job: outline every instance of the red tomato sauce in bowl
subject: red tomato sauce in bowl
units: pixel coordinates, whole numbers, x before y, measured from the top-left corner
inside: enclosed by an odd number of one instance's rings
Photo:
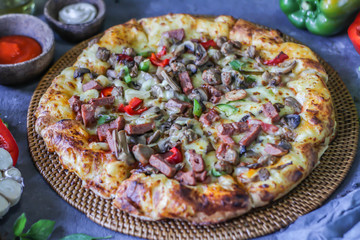
[[[13,64],[22,62],[27,61],[34,58],[38,56],[42,53],[42,47],[35,39],[25,36],[17,35],[12,36],[8,36],[0,37],[0,64]]]

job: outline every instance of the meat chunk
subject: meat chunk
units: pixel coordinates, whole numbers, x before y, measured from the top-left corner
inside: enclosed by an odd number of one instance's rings
[[[81,109],[82,101],[81,101],[79,96],[74,95],[74,96],[71,97],[68,101],[70,105],[70,106],[74,112],[79,112]]]
[[[216,151],[216,157],[221,161],[227,162],[228,163],[232,165],[237,165],[239,162],[239,155],[234,148],[230,145],[223,143],[222,143]]]
[[[285,155],[290,151],[288,150],[287,150],[277,145],[269,143],[267,143],[264,150],[265,152],[273,156],[281,156]]]
[[[175,179],[176,179],[181,183],[185,185],[189,185],[192,186],[196,185],[196,181],[195,176],[193,171],[183,172],[185,171],[180,171],[175,175]]]
[[[262,105],[262,109],[266,117],[270,118],[273,123],[279,121],[280,119],[280,117],[276,109],[271,102],[268,102]]]
[[[100,60],[105,62],[109,59],[110,55],[110,51],[107,49],[103,47],[99,47],[96,53],[96,57]]]
[[[101,90],[103,88],[101,84],[100,84],[94,80],[93,80],[89,81],[89,82],[82,85],[82,90],[85,92],[92,89]]]
[[[96,121],[95,116],[95,107],[93,105],[89,104],[83,104],[81,107],[81,111],[83,122],[86,128],[90,126]]]
[[[165,105],[166,108],[172,110],[170,111],[175,111],[179,113],[185,113],[188,109],[192,107],[192,105],[190,103],[176,99],[170,99]]]
[[[205,171],[198,173],[194,172],[195,179],[199,182],[204,182],[207,178],[207,171]]]
[[[224,172],[228,174],[231,174],[233,171],[233,166],[230,164],[226,162],[222,161],[218,161],[214,166],[215,170],[222,172]]]
[[[261,129],[262,129],[260,125],[252,125],[250,128],[250,129],[242,139],[240,140],[239,144],[246,147],[250,145],[257,137],[261,131]]]
[[[155,128],[155,123],[153,122],[148,123],[140,124],[136,125],[126,124],[124,129],[128,135],[136,135],[143,134],[152,130]]]
[[[191,149],[186,152],[189,154],[189,160],[192,167],[192,170],[195,172],[201,172],[205,170],[205,164],[203,159],[201,155],[196,153],[195,150]]]
[[[94,98],[89,101],[89,103],[96,107],[99,106],[110,106],[114,104],[115,98],[114,96],[109,96],[111,97]]]
[[[179,28],[181,29],[177,29],[168,31],[162,33],[162,37],[163,35],[164,37],[173,39],[177,42],[179,42],[183,40],[185,36],[185,32],[183,28]]]
[[[220,116],[219,115],[215,110],[211,109],[210,111],[204,114],[202,114],[199,120],[199,121],[205,125],[210,126],[212,123],[217,121],[220,120]]]
[[[207,83],[211,85],[217,85],[221,84],[221,73],[218,69],[214,68],[209,68],[211,69],[205,70],[202,74],[202,79]]]
[[[155,154],[150,157],[149,162],[150,165],[157,169],[166,176],[170,178],[174,176],[176,172],[176,169],[164,160],[164,158],[159,154]]]
[[[144,166],[146,166],[149,162],[150,157],[154,154],[154,150],[151,148],[145,145],[141,144],[136,144],[138,145],[133,146],[132,151],[136,160],[138,160]]]
[[[230,85],[232,81],[231,74],[230,72],[222,72],[221,75],[221,80],[224,85],[228,86]]]
[[[107,131],[111,129],[115,129],[118,130],[118,131],[123,129],[125,125],[125,120],[123,116],[119,116],[118,118],[113,121],[112,122],[100,125],[97,129],[97,134],[100,141],[105,141],[106,137]]]
[[[231,136],[227,135],[220,135],[219,133],[218,137],[222,140],[221,141],[226,144],[233,145],[235,144],[235,142],[232,138]]]
[[[230,123],[220,124],[217,128],[219,134],[224,135],[232,135],[242,133],[249,130],[248,124],[245,122],[233,122],[235,123]]]
[[[187,71],[185,71],[178,74],[180,82],[183,91],[187,96],[194,88],[191,79]]]
[[[247,92],[245,90],[241,89],[235,89],[237,90],[233,90],[229,92],[226,92],[225,97],[228,101],[234,101],[243,99],[247,96]]]
[[[214,104],[218,103],[220,101],[222,94],[222,92],[217,89],[213,86],[207,84],[202,86],[208,91],[208,94],[210,97],[209,101],[213,103]]]

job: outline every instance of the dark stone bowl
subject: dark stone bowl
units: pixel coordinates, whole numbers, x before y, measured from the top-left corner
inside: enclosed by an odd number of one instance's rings
[[[41,74],[48,66],[52,60],[54,55],[54,36],[53,32],[47,24],[38,18],[25,14],[9,14],[0,16],[0,37],[12,35],[24,35],[33,38],[38,41],[42,48],[42,53],[38,56],[30,60],[24,62],[13,64],[0,64],[0,84],[9,85],[24,83],[26,80],[30,80]]]
[[[52,28],[65,40],[72,42],[78,42],[82,40],[86,39],[98,33],[101,28],[104,21],[106,8],[103,0],[49,0],[45,5],[44,10],[44,14],[46,19]],[[64,7],[71,4],[79,3],[84,2],[92,4],[97,8],[97,16],[91,21],[87,23],[79,24],[67,24],[63,23],[58,20],[58,12]]]

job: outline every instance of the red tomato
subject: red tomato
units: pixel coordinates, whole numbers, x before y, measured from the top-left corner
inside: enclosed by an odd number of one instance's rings
[[[183,161],[182,153],[181,152],[178,148],[174,147],[169,151],[173,154],[164,159],[171,164],[175,164],[179,163]]]
[[[17,144],[14,138],[11,133],[5,125],[0,118],[0,148],[3,148],[9,152],[13,160],[13,166],[15,166],[18,159],[19,151],[18,145]]]

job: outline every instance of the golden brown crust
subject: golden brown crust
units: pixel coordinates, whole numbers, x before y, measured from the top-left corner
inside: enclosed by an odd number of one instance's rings
[[[281,50],[289,56],[288,61],[297,61],[296,67],[292,70],[293,78],[287,84],[303,107],[301,114],[302,122],[295,132],[296,137],[292,150],[273,165],[265,167],[270,174],[270,178],[263,181],[246,181],[258,175],[260,169],[251,169],[242,174],[220,177],[218,183],[202,184],[192,187],[185,186],[160,174],[147,175],[136,173],[132,174],[129,178],[131,167],[123,161],[118,161],[110,152],[89,148],[89,135],[81,124],[74,120],[75,116],[68,104],[68,100],[72,95],[81,93],[81,82],[72,79],[74,68],[69,68],[56,78],[41,100],[36,115],[36,130],[43,137],[49,150],[57,152],[64,167],[75,172],[84,180],[84,184],[98,194],[107,198],[116,196],[113,205],[143,219],[157,220],[165,218],[175,218],[188,220],[198,224],[208,224],[223,221],[243,214],[253,207],[263,206],[286,194],[304,179],[318,163],[320,158],[335,133],[335,117],[330,94],[326,86],[327,74],[312,51],[305,46],[294,43],[284,42],[279,32],[274,30],[266,30],[244,20],[236,20],[229,16],[220,16],[216,18],[195,17],[187,14],[169,14],[163,16],[130,21],[107,30],[96,46],[89,47],[83,51],[74,65],[91,69],[95,73],[104,74],[109,67],[109,63],[98,60],[94,55],[94,47],[105,47],[119,54],[124,46],[131,46],[137,51],[150,48],[155,49],[162,32],[181,27],[185,29],[186,39],[199,38],[205,35],[213,39],[218,36],[226,36],[233,40],[237,40],[248,46],[254,45],[264,60],[274,58]]]

